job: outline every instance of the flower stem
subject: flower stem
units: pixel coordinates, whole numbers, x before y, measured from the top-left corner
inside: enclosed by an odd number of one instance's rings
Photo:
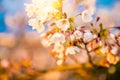
[[[98,67],[93,63],[92,58],[89,51],[87,47],[87,43],[83,42],[85,46],[85,48],[88,58],[89,63],[94,67]]]

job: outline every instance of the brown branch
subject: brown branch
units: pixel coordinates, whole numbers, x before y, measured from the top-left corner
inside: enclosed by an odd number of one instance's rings
[[[96,68],[98,66],[94,64],[92,60],[92,58],[90,54],[91,51],[88,50],[87,45],[89,43],[85,43],[82,39],[83,44],[85,45],[85,49],[87,54],[89,63],[94,67]]]

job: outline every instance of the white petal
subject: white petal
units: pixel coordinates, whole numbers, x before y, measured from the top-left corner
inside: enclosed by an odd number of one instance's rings
[[[66,50],[66,54],[65,52],[66,55],[71,54],[72,55],[76,54],[76,53],[73,46],[70,46],[72,47],[68,47]]]
[[[85,23],[90,22],[94,19],[90,16],[85,16],[83,17],[82,18],[83,22],[87,22]]]
[[[93,13],[89,10],[86,10],[82,12],[82,18],[83,22],[91,22],[93,18],[92,17]]]
[[[55,33],[51,38],[51,40],[50,38],[51,43],[60,43],[58,42],[64,43],[65,41],[65,36],[61,33]]]
[[[28,22],[29,25],[32,26],[32,29],[36,29],[38,33],[39,31],[39,33],[45,30],[43,23],[38,20],[39,19],[34,18],[32,20],[31,18]]]
[[[76,39],[80,39],[82,36],[82,32],[81,32],[77,30],[74,32],[74,35]]]
[[[85,42],[87,42],[93,39],[93,36],[91,32],[86,32],[88,33],[84,33],[84,37],[83,38]]]
[[[60,53],[62,53],[64,50],[64,46],[63,45],[59,43],[55,43],[53,51]]]
[[[75,40],[75,36],[74,35],[70,35],[70,40],[73,40],[71,41]]]
[[[56,21],[57,27],[63,30],[64,31],[66,31],[70,26],[70,24],[68,20],[66,19],[63,19]]]

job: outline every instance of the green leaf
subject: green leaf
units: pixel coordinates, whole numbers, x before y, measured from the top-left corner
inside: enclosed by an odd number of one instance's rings
[[[98,33],[97,29],[94,28],[93,31],[94,34],[97,34]]]
[[[73,23],[74,21],[74,17],[72,17],[68,19],[70,23]]]
[[[74,28],[71,24],[70,27],[68,30],[73,31],[74,29]]]
[[[65,47],[69,47],[70,46],[70,42],[66,42]]]
[[[101,38],[106,39],[107,38],[108,30],[104,29],[100,32],[100,34]]]
[[[103,31],[103,24],[101,22],[99,25],[100,29],[100,31]]]
[[[102,39],[106,39],[107,38],[108,30],[107,29],[103,29],[103,24],[101,23],[99,24],[100,28],[100,36]]]
[[[59,12],[58,11],[55,15],[55,16],[57,19],[61,19],[62,18],[62,14]]]

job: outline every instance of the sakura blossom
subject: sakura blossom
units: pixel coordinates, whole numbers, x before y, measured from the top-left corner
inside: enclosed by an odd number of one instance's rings
[[[57,21],[56,20],[57,27],[63,30],[64,31],[66,31],[70,26],[70,24],[68,20],[66,19],[61,19]]]
[[[88,79],[95,80],[118,80],[120,75],[120,17],[120,0],[0,0],[0,80],[90,80]],[[110,7],[107,6],[110,5]],[[105,3],[103,4],[100,3]]]
[[[82,12],[68,13],[70,11],[66,11],[68,6],[66,3],[68,1],[58,0],[50,0],[52,1],[45,0],[39,1],[41,0],[32,0],[32,2],[28,4],[25,4],[26,8],[27,15],[29,19],[28,24],[33,27],[32,28],[37,30],[37,32],[43,32],[44,36],[40,36],[46,38],[47,41],[48,39],[47,43],[51,48],[50,53],[55,57],[57,66],[58,65],[61,65],[65,63],[67,57],[72,56],[79,55],[76,53],[80,53],[82,52],[88,55],[88,62],[91,63],[92,66],[101,66],[108,67],[112,64],[116,65],[119,61],[118,52],[118,48],[120,47],[119,42],[119,38],[118,33],[116,36],[116,33],[114,34],[110,31],[112,27],[108,28],[105,28],[103,23],[99,23],[102,21],[100,21],[101,17],[93,17],[95,14],[95,9],[93,6],[89,6],[92,4],[87,0],[87,2],[89,2],[85,4],[85,2],[84,0],[85,8]],[[93,59],[95,55],[101,59],[99,61],[99,59],[95,61],[97,63],[94,63]],[[72,4],[76,4],[76,2],[83,2],[81,1],[74,1],[70,0],[75,3]],[[78,5],[73,8],[77,9]],[[45,27],[47,24],[47,29],[45,29]],[[95,2],[95,0],[94,0],[91,2]],[[90,5],[87,6],[87,4],[88,4]],[[43,43],[44,45],[44,40]],[[75,58],[74,59],[76,62]]]
[[[56,33],[51,37],[50,42],[53,43],[65,43],[65,38],[64,34],[60,33]]]
[[[39,32],[39,33],[45,30],[43,23],[41,21],[37,19],[30,19],[28,22],[28,24],[32,26],[32,29],[38,30],[36,31]]]
[[[71,54],[69,55],[73,55],[80,52],[80,49],[76,46],[70,46],[72,47],[68,47],[66,50],[66,53],[64,54],[68,55]]]
[[[91,32],[86,32],[85,31],[84,36],[83,38],[85,42],[87,42],[93,39],[93,36]]]
[[[64,46],[63,45],[59,43],[55,43],[53,51],[60,53],[62,53],[64,50]]]
[[[78,39],[82,38],[82,32],[81,32],[78,30],[76,30],[73,35],[74,35],[76,39]]]
[[[92,18],[93,13],[89,10],[86,10],[82,12],[82,21],[88,23],[86,22],[91,22],[93,20],[93,16]]]
[[[75,36],[74,35],[70,35],[70,37],[71,41],[75,40]]]

